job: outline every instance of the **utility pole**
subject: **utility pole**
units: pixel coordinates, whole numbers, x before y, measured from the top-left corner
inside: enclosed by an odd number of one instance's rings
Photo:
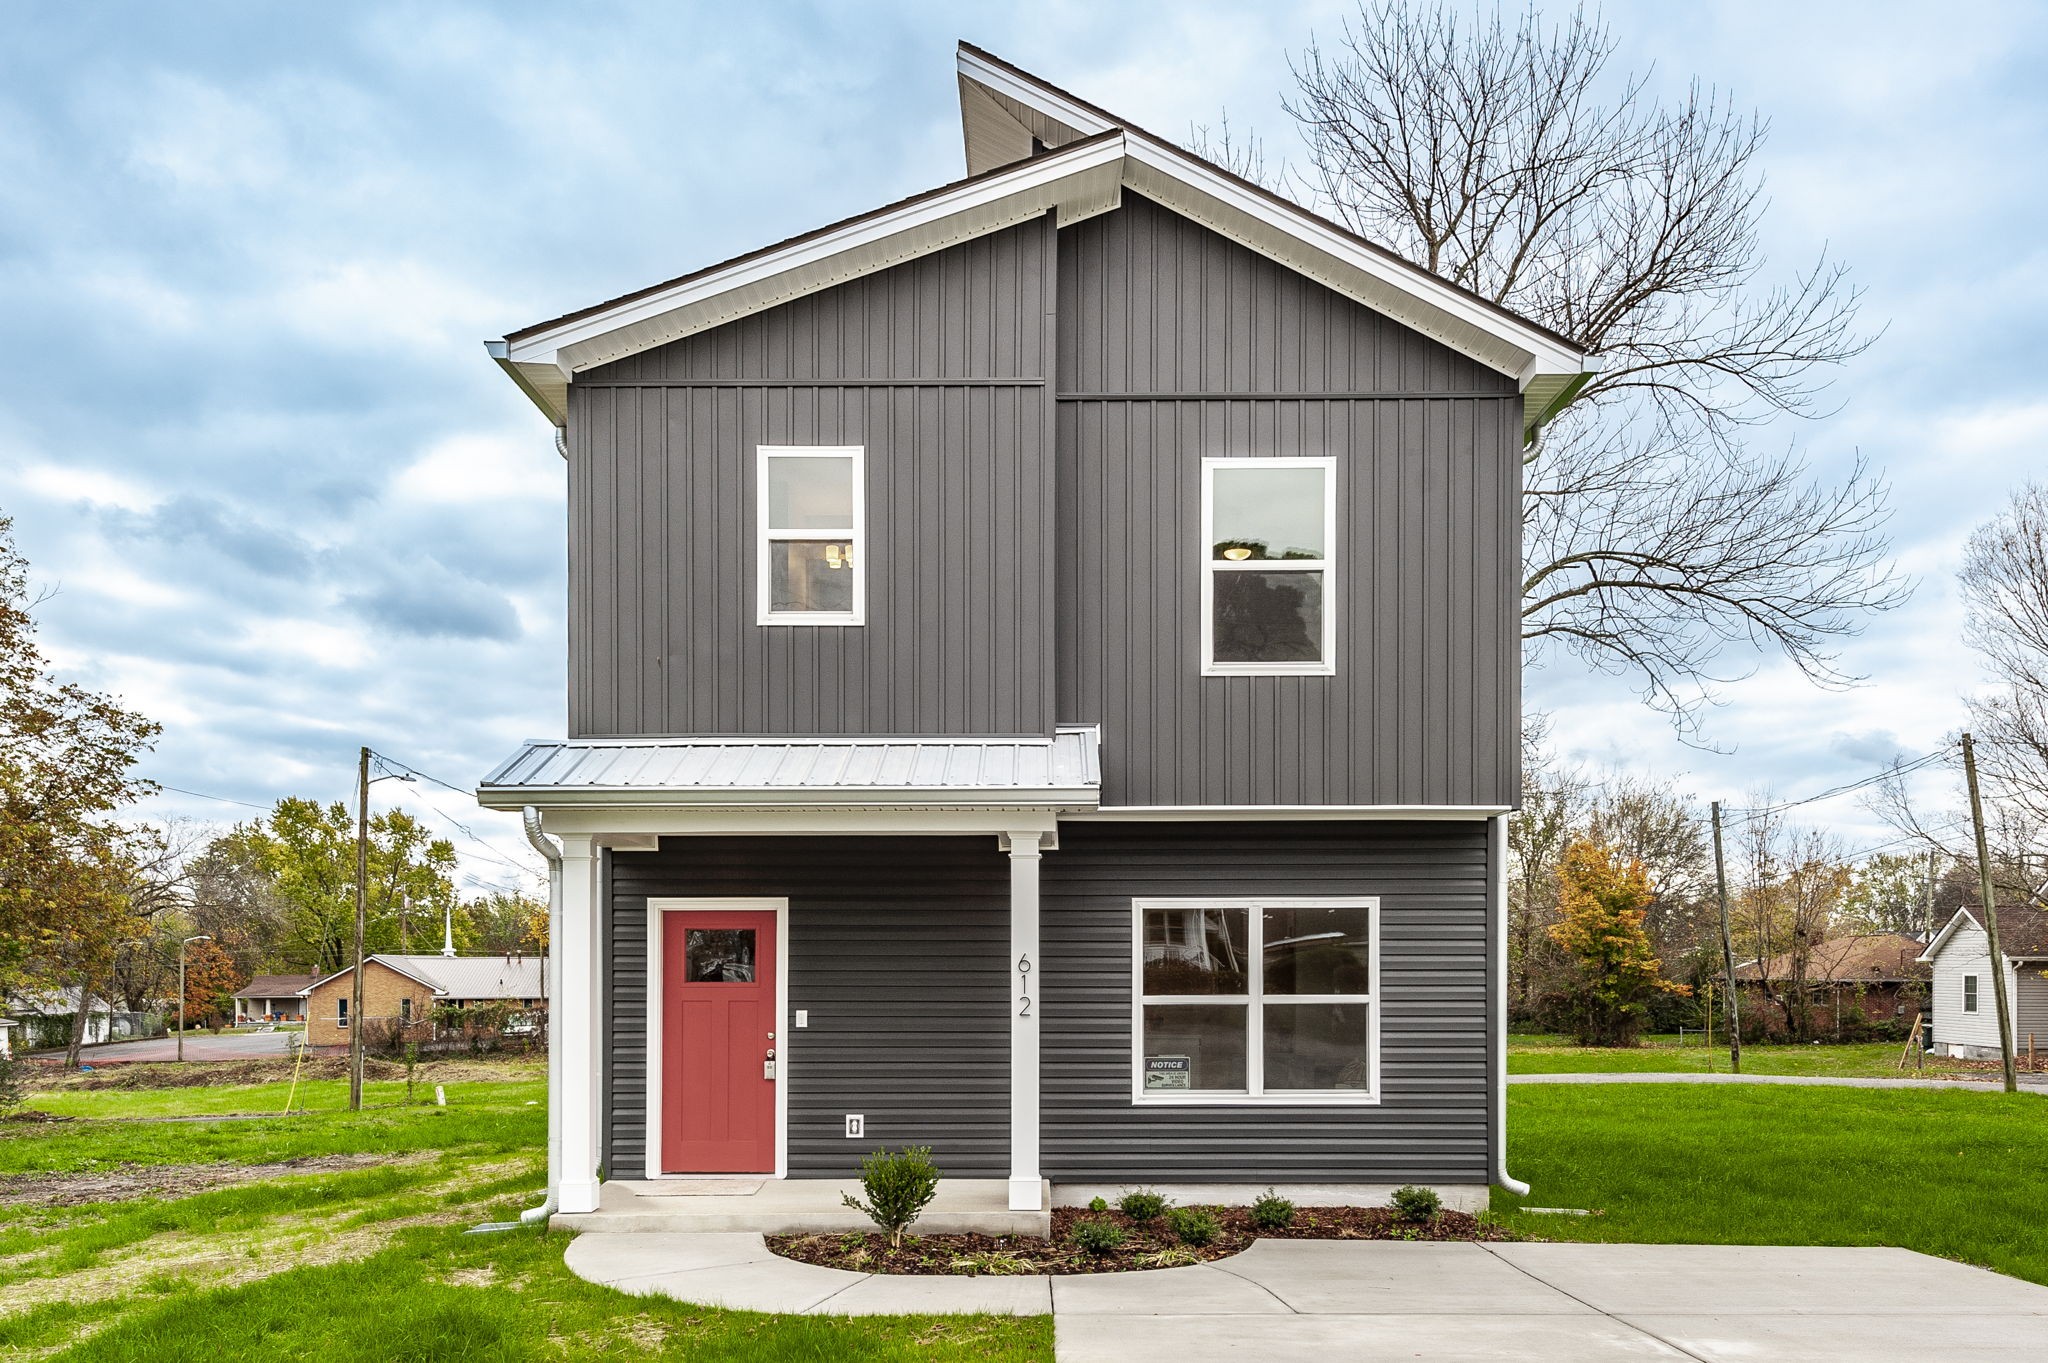
[[[1924,925],[1927,935],[1927,939],[1930,943],[1936,930],[1935,921],[1935,905],[1938,851],[1931,849],[1927,852],[1928,868],[1925,899]]]
[[[183,1045],[185,1032],[186,1002],[186,947],[193,942],[211,940],[210,935],[202,934],[181,940],[179,948],[179,973],[177,1062],[184,1062]],[[81,1009],[86,1008],[90,1001],[81,993]]]
[[[350,1111],[360,1111],[362,1106],[363,1070],[363,1038],[364,956],[366,915],[369,771],[370,751],[365,745],[359,751],[357,857],[355,885],[354,964],[352,975],[350,1018]]]
[[[1978,865],[1980,894],[1992,976],[2005,1092],[2017,1092],[2014,1042],[2005,975],[2005,959],[2002,954],[1998,932],[1994,893],[1972,736],[1965,731],[1961,741]]]
[[[1724,995],[1727,1013],[1731,1072],[1739,1075],[1741,1063],[1738,992],[1734,975],[1734,964],[1723,846],[1723,834],[1720,802],[1714,801],[1711,805],[1712,827],[1721,934],[1724,953],[1725,982]]]

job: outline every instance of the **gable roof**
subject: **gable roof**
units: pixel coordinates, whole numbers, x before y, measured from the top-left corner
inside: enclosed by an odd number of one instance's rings
[[[1878,983],[1926,979],[1930,972],[1921,965],[1922,943],[1902,933],[1848,934],[1824,940],[1807,951],[1804,977],[1811,982],[1842,983]],[[1737,966],[1734,973],[1737,981],[1780,980],[1791,978],[1795,962],[1792,953],[1782,953],[1762,962],[1753,961]]]
[[[1517,381],[1524,396],[1525,433],[1532,435],[1598,368],[1580,345],[1248,181],[964,42],[957,56],[968,178],[635,292],[522,329],[486,345],[492,357],[557,425],[565,424],[568,386],[575,374],[1054,211],[1061,227],[1119,206],[1125,186]]]
[[[488,955],[448,956],[419,954],[378,953],[365,958],[393,970],[431,990],[438,997],[468,1000],[521,999],[544,997],[543,957],[532,955]],[[345,967],[296,992],[303,994],[349,973],[351,967]]]
[[[2008,904],[1997,907],[2001,953],[2009,959],[2048,959],[2048,911],[2034,904]],[[1981,930],[1982,924],[1977,914],[1969,907],[1959,908],[1918,959],[1927,962],[1932,962],[1954,934],[1965,924]]]
[[[296,996],[316,983],[316,977],[311,974],[270,974],[254,976],[247,985],[235,992],[231,997],[239,999],[270,999]]]

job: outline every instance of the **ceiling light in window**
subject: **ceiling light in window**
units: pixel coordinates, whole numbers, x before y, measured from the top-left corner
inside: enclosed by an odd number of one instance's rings
[[[1244,546],[1233,546],[1224,550],[1222,555],[1225,559],[1233,561],[1243,561],[1251,558],[1252,550]]]

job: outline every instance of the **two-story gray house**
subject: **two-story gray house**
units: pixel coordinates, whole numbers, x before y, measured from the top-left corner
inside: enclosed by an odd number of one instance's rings
[[[552,1174],[562,1213],[597,1209],[600,1178],[844,1178],[874,1145],[929,1144],[948,1175],[1004,1180],[1020,1212],[1135,1183],[1219,1201],[1276,1186],[1329,1202],[1419,1182],[1471,1207],[1504,1169],[1504,815],[1518,801],[1520,476],[1524,449],[1592,368],[1581,347],[978,49],[959,49],[966,179],[507,336],[490,353],[556,427],[570,482],[567,734],[525,746],[482,781],[483,804],[526,813],[558,854]]]

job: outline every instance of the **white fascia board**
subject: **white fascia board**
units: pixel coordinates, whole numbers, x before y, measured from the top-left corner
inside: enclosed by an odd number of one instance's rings
[[[1056,833],[1059,810],[1022,804],[1009,808],[969,809],[951,808],[871,809],[799,807],[772,809],[625,807],[542,808],[543,829],[556,835],[600,837],[633,834],[661,836],[730,835],[790,836],[795,835],[925,835],[1004,834],[1036,831],[1049,838]]]
[[[1928,945],[1921,955],[1916,958],[1916,963],[1932,963],[1935,957],[1952,936],[1966,921],[1973,927],[1979,926],[1974,918],[1967,909],[1958,909],[1940,932]]]
[[[982,212],[986,223],[968,235],[981,235],[1058,206],[1063,200],[1062,190],[1080,189],[1085,202],[1099,202],[1100,188],[1089,184],[1091,171],[1114,175],[1124,156],[1124,138],[1112,138],[1069,154],[1020,163],[1012,172],[990,176],[879,215],[865,218],[781,250],[770,252],[606,310],[506,344],[504,359],[516,363],[551,363],[567,374],[608,361],[591,353],[599,339],[744,289],[761,287],[793,272],[826,266],[839,257],[886,246],[890,241],[965,215]],[[856,273],[885,268],[899,259],[886,254]],[[922,243],[903,252],[900,259],[914,258],[936,247]]]
[[[1288,207],[1237,182],[1175,148],[1129,132],[1124,138],[1130,162],[1195,189],[1224,207],[1293,238],[1448,317],[1489,336],[1521,353],[1513,364],[1504,364],[1498,355],[1472,357],[1515,378],[1522,387],[1543,373],[1574,376],[1597,369],[1590,357],[1487,306],[1419,267],[1405,265],[1366,247],[1308,212]],[[1396,317],[1470,354],[1471,348],[1413,318]],[[1143,191],[1144,183],[1126,170],[1125,184]],[[1250,249],[1260,249],[1254,241],[1243,241]],[[1384,309],[1384,302],[1376,299],[1371,305]]]
[[[1038,110],[1074,128],[1085,136],[1099,134],[1115,126],[1093,111],[1034,82],[1028,82],[966,50],[957,50],[957,69],[959,73],[985,87]]]
[[[530,806],[543,810],[568,808],[752,809],[910,809],[965,810],[1006,809],[1022,807],[1066,810],[1093,810],[1100,792],[1091,788],[995,788],[983,789],[786,787],[749,789],[702,787],[658,789],[611,787],[482,787],[477,798],[483,807],[510,811]]]

